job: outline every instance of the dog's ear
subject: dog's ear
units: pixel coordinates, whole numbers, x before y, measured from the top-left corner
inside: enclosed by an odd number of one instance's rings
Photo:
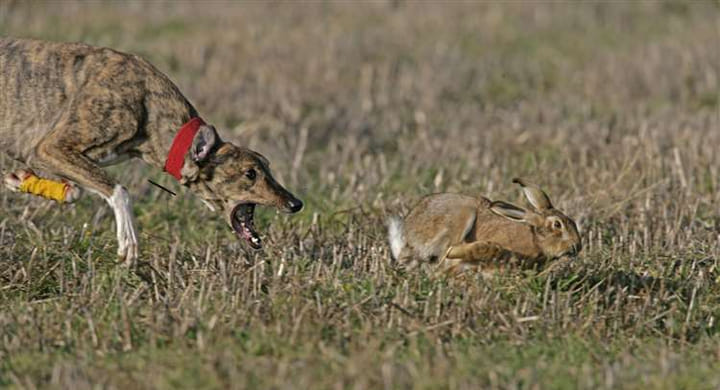
[[[202,125],[194,137],[190,151],[192,160],[197,163],[205,162],[207,160],[215,146],[219,141],[219,137],[214,127],[210,125]]]

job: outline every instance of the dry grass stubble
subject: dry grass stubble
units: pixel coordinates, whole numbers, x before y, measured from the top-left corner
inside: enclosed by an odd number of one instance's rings
[[[720,387],[718,255],[720,248],[720,159],[718,8],[716,3],[509,4],[493,3],[440,5],[403,3],[343,4],[289,4],[29,3],[0,3],[0,34],[62,40],[80,40],[142,54],[173,78],[201,112],[224,136],[267,154],[277,177],[307,202],[306,211],[294,218],[264,212],[256,223],[265,234],[265,251],[252,253],[234,238],[222,221],[186,192],[173,199],[146,183],[147,177],[174,188],[169,179],[136,163],[112,171],[133,193],[145,267],[132,274],[113,265],[115,240],[109,208],[90,196],[68,207],[1,191],[0,196],[0,384],[24,387],[236,387],[351,388],[602,387]],[[579,260],[545,274],[511,272],[489,281],[476,274],[449,280],[390,267],[384,224],[387,215],[406,212],[424,193],[451,190],[519,202],[520,196],[509,180],[516,175],[541,183],[564,212],[578,220],[586,242]],[[14,168],[16,163],[3,159],[2,169]]]

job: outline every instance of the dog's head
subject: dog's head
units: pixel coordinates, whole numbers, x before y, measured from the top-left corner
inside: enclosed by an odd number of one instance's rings
[[[268,160],[260,154],[249,149],[221,141],[213,126],[203,125],[199,129],[185,158],[180,181],[200,197],[211,210],[217,210],[225,214],[228,222],[238,236],[244,239],[255,249],[262,248],[261,240],[253,225],[254,209],[256,205],[273,206],[285,212],[296,213],[302,209],[303,203],[276,181],[271,174]]]

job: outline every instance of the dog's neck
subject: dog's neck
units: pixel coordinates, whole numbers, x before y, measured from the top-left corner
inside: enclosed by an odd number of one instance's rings
[[[147,136],[147,141],[139,149],[142,155],[141,158],[146,162],[158,168],[163,169],[169,152],[176,136],[181,127],[193,118],[200,116],[191,104],[185,100],[176,102],[171,105],[165,103],[157,110],[160,114],[148,112],[148,120],[145,133]]]
[[[164,168],[165,171],[176,178],[177,180],[181,180],[182,175],[181,171],[185,163],[185,157],[192,145],[195,137],[201,126],[205,125],[204,121],[199,117],[195,117],[184,124],[177,133],[168,152]]]

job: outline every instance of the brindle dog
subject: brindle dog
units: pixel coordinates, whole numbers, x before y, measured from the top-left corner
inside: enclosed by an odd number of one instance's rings
[[[178,130],[198,115],[197,111],[167,76],[139,56],[79,43],[55,43],[33,40],[0,38],[0,149],[19,161],[65,180],[71,186],[65,201],[73,201],[79,192],[75,184],[103,197],[113,209],[116,221],[119,258],[129,265],[138,257],[137,238],[128,191],[100,168],[137,157],[154,167],[163,168]],[[286,212],[295,213],[302,209],[303,203],[273,179],[266,158],[256,152],[221,140],[214,127],[200,122],[184,157],[180,154],[181,168],[177,173],[180,183],[198,195],[211,209],[223,211],[234,231],[256,249],[261,247],[261,240],[252,225],[255,204],[274,206]],[[5,185],[16,191],[28,171],[19,171],[5,175]]]

